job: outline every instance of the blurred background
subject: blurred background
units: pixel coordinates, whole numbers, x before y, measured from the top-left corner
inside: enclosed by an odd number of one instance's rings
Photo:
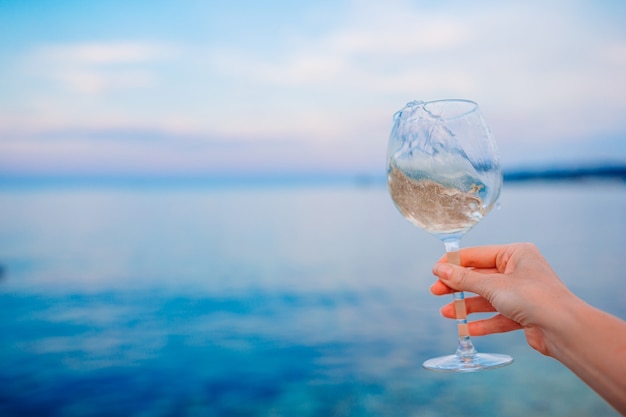
[[[304,415],[480,415],[611,416],[618,415],[563,367],[531,350],[520,333],[479,338],[476,348],[512,354],[517,362],[509,368],[475,375],[443,376],[421,370],[423,359],[455,350],[454,324],[439,317],[438,308],[447,301],[429,296],[430,268],[443,252],[441,243],[407,223],[392,205],[385,186],[385,153],[392,115],[409,101],[464,97],[478,102],[497,139],[506,178],[501,207],[467,235],[464,245],[533,240],[571,288],[588,301],[623,318],[626,293],[620,261],[626,244],[626,48],[625,3],[617,1],[494,2],[408,1],[183,1],[31,2],[0,0],[0,307],[0,415]]]
[[[0,164],[3,175],[183,176],[350,174],[380,175],[392,114],[413,99],[470,98],[480,104],[499,142],[505,168],[542,164],[625,163],[626,45],[622,2],[561,1],[514,4],[484,1],[462,4],[456,2],[394,1],[384,5],[371,1],[317,2],[305,5],[277,0],[230,2],[188,0],[175,4],[166,1],[89,3],[74,1],[28,3],[6,0],[0,3],[1,60],[0,73]]]

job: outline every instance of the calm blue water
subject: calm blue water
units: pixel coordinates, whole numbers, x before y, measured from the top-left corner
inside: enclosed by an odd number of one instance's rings
[[[510,367],[482,373],[459,375],[434,374],[420,368],[423,360],[455,351],[455,325],[437,312],[448,299],[430,296],[431,266],[444,251],[440,242],[406,222],[393,206],[384,187],[289,187],[193,188],[4,188],[0,192],[0,416],[105,416],[455,416],[614,416],[618,415],[565,368],[528,347],[521,332],[475,339],[478,350],[512,354],[517,361]],[[464,245],[534,241],[573,290],[593,304],[626,319],[624,256],[626,245],[626,183],[599,183],[506,185],[500,210],[493,212],[465,238]]]

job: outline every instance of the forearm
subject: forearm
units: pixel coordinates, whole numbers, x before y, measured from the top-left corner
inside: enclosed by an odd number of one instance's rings
[[[581,301],[563,313],[560,324],[552,330],[551,335],[546,334],[549,355],[560,361],[579,377],[625,417],[626,415],[626,322],[588,305]]]

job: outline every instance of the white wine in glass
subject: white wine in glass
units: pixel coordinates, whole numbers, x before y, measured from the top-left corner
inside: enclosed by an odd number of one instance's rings
[[[476,103],[469,100],[449,99],[430,101],[412,101],[395,114],[387,151],[387,172],[389,192],[397,208],[412,223],[439,238],[444,243],[449,263],[460,264],[459,249],[461,237],[483,218],[496,205],[502,186],[502,176],[495,141]],[[456,292],[454,296],[458,333],[458,346],[455,354],[434,358],[424,362],[424,367],[429,370],[445,372],[469,372],[506,366],[514,361],[509,355],[478,353],[474,348],[469,333],[463,292]]]

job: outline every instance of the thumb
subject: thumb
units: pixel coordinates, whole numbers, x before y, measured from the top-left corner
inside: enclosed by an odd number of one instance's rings
[[[433,273],[447,286],[457,291],[467,291],[479,294],[485,289],[485,275],[460,266],[447,263],[437,263],[433,269]]]

